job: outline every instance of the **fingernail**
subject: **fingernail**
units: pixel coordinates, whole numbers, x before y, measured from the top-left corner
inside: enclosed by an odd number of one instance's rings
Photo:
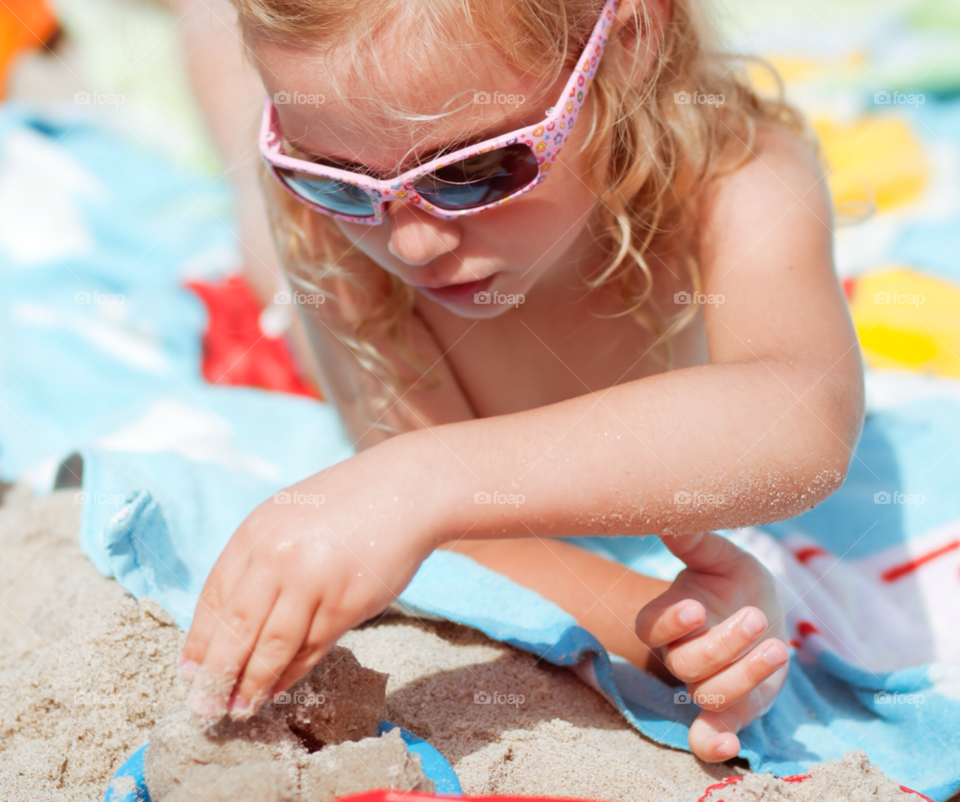
[[[739,751],[738,747],[730,741],[724,740],[714,750],[716,756],[722,760],[726,760],[735,756]]]
[[[741,624],[742,628],[746,634],[752,638],[759,636],[766,628],[766,623],[756,612],[751,610],[743,618]]]
[[[180,670],[181,677],[187,682],[191,682],[199,669],[199,665],[193,660],[188,660],[181,663]]]
[[[188,699],[190,708],[195,715],[206,718],[222,715],[222,707],[213,699],[205,694],[197,693],[191,693]]]
[[[772,666],[776,666],[782,664],[787,660],[789,656],[785,648],[778,642],[774,641],[763,650],[762,656],[765,661]]]
[[[250,711],[250,703],[237,695],[231,701],[229,710],[231,717],[245,717]]]
[[[681,623],[686,626],[692,626],[700,622],[700,611],[696,605],[691,604],[683,607],[678,614],[678,618]]]

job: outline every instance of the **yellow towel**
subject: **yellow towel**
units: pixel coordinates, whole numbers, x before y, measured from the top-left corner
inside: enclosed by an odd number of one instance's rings
[[[906,369],[960,378],[960,288],[905,268],[893,268],[885,272],[859,278],[855,282],[850,306],[865,358],[870,367]]]
[[[871,199],[881,212],[914,202],[922,193],[928,180],[928,167],[922,144],[907,123],[894,113],[867,116],[853,124],[841,124],[829,119],[821,119],[814,122],[814,127],[821,141],[825,157],[830,169],[828,180],[837,210],[861,206]]]

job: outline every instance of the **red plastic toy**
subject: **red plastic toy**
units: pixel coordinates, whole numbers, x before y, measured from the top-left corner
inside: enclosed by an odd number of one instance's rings
[[[243,277],[236,275],[217,283],[194,281],[185,285],[199,296],[206,306],[209,318],[208,327],[203,339],[202,375],[209,383],[251,387],[320,398],[318,391],[304,380],[284,338],[271,338],[264,334],[260,327],[259,319],[261,308],[251,289]]]

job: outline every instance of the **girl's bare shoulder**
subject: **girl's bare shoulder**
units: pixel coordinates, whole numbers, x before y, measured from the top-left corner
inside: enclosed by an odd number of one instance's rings
[[[829,200],[824,171],[812,135],[808,138],[781,126],[771,123],[758,123],[754,141],[748,144],[738,140],[728,146],[734,154],[736,168],[722,174],[710,183],[705,190],[703,211],[705,216],[722,206],[749,198],[763,198],[769,201],[808,202],[822,203]]]
[[[709,263],[714,244],[737,239],[748,240],[789,224],[796,232],[807,231],[818,239],[832,236],[833,223],[832,204],[824,172],[814,143],[780,125],[758,124],[755,138],[736,168],[714,179],[705,190],[697,219],[697,240],[701,245],[703,266]]]

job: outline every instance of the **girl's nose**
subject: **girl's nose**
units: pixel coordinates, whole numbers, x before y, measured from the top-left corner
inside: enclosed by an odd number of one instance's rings
[[[433,217],[410,203],[390,202],[386,214],[386,223],[391,229],[388,245],[388,249],[392,255],[409,265],[423,265],[444,254],[455,250],[460,242],[460,227],[456,221]]]

